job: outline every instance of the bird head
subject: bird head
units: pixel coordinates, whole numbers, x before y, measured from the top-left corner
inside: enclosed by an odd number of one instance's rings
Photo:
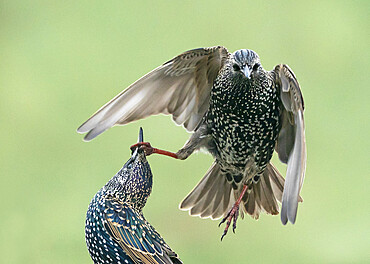
[[[130,161],[133,162],[141,160],[139,161],[146,161],[145,151],[139,146],[132,149],[131,150],[132,152],[130,160],[128,162]],[[144,142],[143,134],[143,130],[141,126],[139,130],[138,144],[139,143]]]
[[[250,79],[253,73],[257,72],[258,70],[262,68],[259,57],[257,53],[251,50],[247,49],[240,49],[242,50],[238,50],[233,53],[233,63],[232,65],[234,72],[238,73],[239,72],[243,74],[246,78]]]
[[[140,145],[136,147],[131,149],[132,151],[131,157],[129,159],[118,173],[107,183],[106,188],[110,193],[113,193],[124,201],[141,210],[151,192],[152,184],[152,174],[150,166],[146,158],[145,152]],[[143,131],[141,127],[139,133],[139,138],[138,142],[143,142]]]
[[[132,148],[131,149],[132,153],[130,158],[125,164],[122,169],[126,169],[127,173],[125,173],[129,175],[129,181],[144,181],[149,180],[146,178],[150,177],[151,179],[151,172],[149,164],[146,158],[146,155],[144,150],[140,144],[139,146]],[[139,143],[143,142],[144,138],[143,137],[143,130],[140,126],[138,141],[138,143]]]

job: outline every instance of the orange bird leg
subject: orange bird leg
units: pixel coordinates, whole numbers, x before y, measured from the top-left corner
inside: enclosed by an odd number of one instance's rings
[[[236,226],[236,222],[239,214],[239,206],[241,202],[244,195],[248,188],[248,185],[245,184],[243,187],[242,191],[238,199],[234,204],[231,209],[228,213],[223,219],[220,223],[219,226],[225,222],[227,219],[226,227],[223,234],[221,238],[221,241],[227,233],[232,220],[233,220],[233,232],[235,233]]]

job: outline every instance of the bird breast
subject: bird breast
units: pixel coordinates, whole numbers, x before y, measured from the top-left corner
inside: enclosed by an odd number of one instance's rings
[[[279,108],[277,91],[274,86],[270,85],[268,81],[261,80],[243,81],[237,82],[229,78],[225,78],[215,83],[211,93],[210,106],[207,118],[208,123],[211,128],[211,132],[219,153],[218,161],[234,167],[243,168],[249,155],[254,155],[258,164],[263,167],[267,164],[272,155],[279,128]]]

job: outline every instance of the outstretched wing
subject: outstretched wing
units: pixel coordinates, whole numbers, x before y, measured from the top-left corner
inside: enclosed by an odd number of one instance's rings
[[[296,219],[297,209],[299,199],[299,193],[303,183],[306,165],[306,155],[305,132],[303,110],[304,112],[304,103],[300,87],[296,78],[292,70],[287,65],[281,64],[275,67],[273,71],[275,75],[275,83],[280,87],[280,97],[282,105],[282,127],[277,141],[276,148],[279,158],[283,163],[287,163],[287,170],[282,201],[281,220],[284,225],[289,221],[294,224]]]
[[[89,141],[116,124],[123,125],[133,121],[141,119],[151,115],[161,114],[171,114],[176,124],[182,125],[189,131],[193,131],[201,121],[209,106],[210,91],[216,77],[230,55],[226,48],[221,46],[216,47],[202,48],[191,50],[179,55],[145,75],[119,94],[100,109],[76,130],[80,133],[88,133],[83,140]]]
[[[182,263],[175,252],[173,252],[151,225],[146,221],[142,214],[129,207],[127,204],[123,204],[113,199],[107,199],[105,214],[106,220],[105,227],[110,235],[122,248],[125,252],[135,263],[166,264],[178,264]]]

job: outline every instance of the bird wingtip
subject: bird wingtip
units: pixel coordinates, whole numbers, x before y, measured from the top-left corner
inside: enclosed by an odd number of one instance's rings
[[[286,225],[288,221],[287,217],[286,216],[286,215],[281,214],[281,221],[283,225]]]
[[[283,199],[285,198],[283,198],[281,210],[280,216],[282,224],[285,225],[286,225],[288,221],[287,210],[287,205],[285,200]]]
[[[291,209],[289,213],[288,211],[288,219],[291,224],[295,224],[296,220],[297,212],[297,207],[293,207],[292,210]]]
[[[90,141],[106,130],[107,129],[93,129],[89,131],[85,136],[83,140],[87,142]]]
[[[81,134],[84,133],[89,132],[90,129],[88,128],[86,124],[87,124],[88,121],[86,121],[77,128],[76,132]]]
[[[77,133],[81,134],[85,133],[81,128],[81,126],[77,128],[76,131]]]
[[[297,212],[298,207],[297,209],[298,202],[297,201],[297,205],[289,204],[287,205],[283,200],[283,203],[281,211],[281,221],[283,225],[285,225],[289,222],[288,221],[292,224],[295,224],[296,220]]]
[[[88,138],[87,135],[83,138],[84,143],[85,142],[89,142],[93,139],[92,138]]]
[[[184,203],[184,201],[183,201],[179,204],[178,208],[183,211],[186,211],[190,209],[190,208],[187,207]]]

